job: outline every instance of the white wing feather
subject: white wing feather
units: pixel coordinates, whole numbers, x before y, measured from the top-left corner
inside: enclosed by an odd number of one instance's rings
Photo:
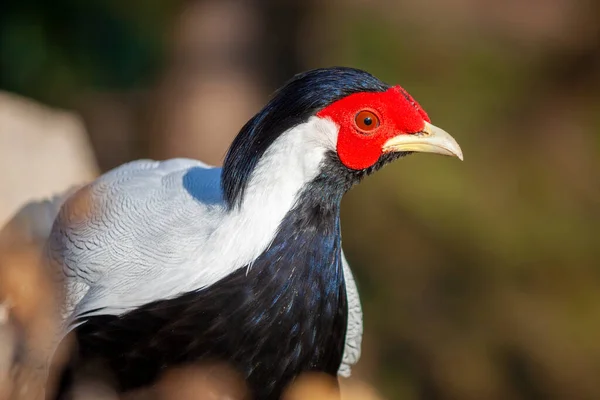
[[[185,159],[175,159],[162,162],[142,160],[126,164],[111,171],[78,191],[65,202],[56,220],[48,242],[48,253],[62,268],[67,280],[68,308],[75,309],[75,316],[100,308],[109,313],[115,313],[157,298],[152,286],[166,284],[164,279],[170,270],[179,270],[180,266],[191,262],[194,246],[210,233],[223,211],[220,190],[220,169],[210,167],[198,161]],[[197,174],[196,179],[185,180],[191,174]]]
[[[348,377],[351,375],[351,367],[357,363],[361,354],[361,348],[363,329],[363,316],[361,304],[355,281],[348,263],[342,250],[342,259],[348,304],[348,322],[343,355],[342,362],[338,370],[339,376]]]

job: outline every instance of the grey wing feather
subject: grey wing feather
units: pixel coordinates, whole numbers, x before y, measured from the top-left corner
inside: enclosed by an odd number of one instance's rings
[[[67,304],[64,314],[74,313],[73,317],[98,309],[117,314],[133,305],[153,300],[156,291],[152,286],[164,282],[160,277],[190,260],[193,255],[194,241],[202,240],[202,234],[208,234],[217,214],[214,209],[220,209],[220,169],[210,167],[196,160],[175,159],[166,161],[139,160],[118,167],[78,191],[66,200],[55,222],[47,244],[50,260],[61,266],[66,280]],[[184,184],[189,173],[204,174],[197,184]],[[198,221],[198,214],[206,217]],[[147,290],[140,291],[141,286]]]
[[[348,323],[342,362],[338,370],[338,375],[348,378],[351,374],[351,367],[358,362],[361,354],[361,347],[363,331],[363,316],[361,304],[356,284],[348,263],[342,250],[342,262],[348,302]]]

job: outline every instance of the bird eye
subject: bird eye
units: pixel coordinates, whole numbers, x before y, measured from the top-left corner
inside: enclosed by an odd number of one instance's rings
[[[363,110],[358,113],[355,118],[355,123],[357,128],[361,131],[368,133],[372,131],[378,127],[380,122],[378,117],[372,112],[367,110]]]

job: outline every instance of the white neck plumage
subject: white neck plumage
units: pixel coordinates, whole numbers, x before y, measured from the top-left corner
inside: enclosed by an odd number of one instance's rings
[[[213,233],[203,244],[202,257],[213,257],[212,261],[202,259],[200,265],[218,265],[218,267],[210,270],[220,272],[209,281],[215,281],[225,275],[245,266],[249,266],[271,243],[283,218],[293,207],[299,194],[319,173],[327,151],[335,150],[338,128],[332,121],[312,116],[308,121],[295,127],[284,133],[272,144],[259,161],[251,176],[240,206],[228,210]],[[201,280],[206,283],[206,276]]]

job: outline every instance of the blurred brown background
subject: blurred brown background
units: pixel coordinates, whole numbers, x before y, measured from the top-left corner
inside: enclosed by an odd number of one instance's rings
[[[466,153],[464,163],[449,158],[415,155],[384,169],[347,195],[342,208],[344,246],[361,290],[365,315],[364,354],[354,375],[372,384],[385,399],[600,399],[600,174],[600,2],[592,0],[437,0],[423,1],[209,0],[90,0],[6,0],[0,5],[0,226],[26,201],[61,191],[131,159],[185,156],[220,164],[232,138],[247,119],[261,108],[271,92],[295,73],[314,67],[341,65],[363,68],[390,83],[403,85],[428,112],[434,123],[452,133]]]

